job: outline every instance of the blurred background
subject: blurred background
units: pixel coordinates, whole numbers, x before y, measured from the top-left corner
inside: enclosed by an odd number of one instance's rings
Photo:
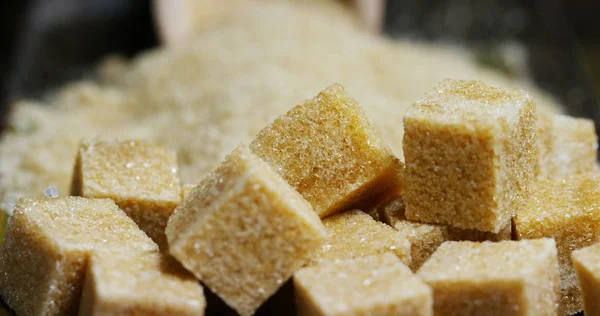
[[[569,114],[600,119],[597,105],[600,69],[600,27],[597,22],[597,14],[600,10],[600,1],[586,0],[393,0],[384,1],[372,0],[383,3],[383,12],[380,16],[380,29],[383,34],[395,38],[407,38],[456,44],[471,50],[479,63],[506,73],[509,77],[517,72],[510,64],[511,54],[525,54],[526,70],[535,84],[551,93],[564,106]],[[67,82],[86,76],[104,56],[115,53],[129,58],[145,50],[160,45],[157,17],[152,1],[136,0],[3,0],[0,4],[0,100],[4,114],[12,101],[22,97],[37,98]],[[519,43],[521,48],[511,52],[505,43]],[[176,6],[185,1],[171,1],[171,6]]]

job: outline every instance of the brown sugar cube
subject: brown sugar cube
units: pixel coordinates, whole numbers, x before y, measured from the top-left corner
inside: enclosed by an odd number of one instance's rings
[[[542,118],[547,123],[538,123],[538,127],[541,124],[550,124],[551,128],[543,134],[538,130],[541,139],[545,139],[550,138],[550,144],[547,140],[543,142],[545,145],[540,145],[541,149],[547,152],[543,161],[540,161],[541,176],[549,178],[563,179],[571,175],[592,172],[595,170],[597,163],[597,144],[598,139],[596,134],[594,122],[588,119],[576,118],[564,115],[552,115],[554,116]]]
[[[403,235],[386,225],[376,221],[367,214],[358,210],[351,210],[327,218],[322,221],[329,236],[326,244],[322,246],[321,250],[313,256],[310,264],[312,265],[330,261],[336,261],[378,254],[388,252],[395,254],[401,261],[408,265],[411,263],[411,254],[410,243]]]
[[[182,187],[182,200],[188,197],[193,189],[197,186],[196,185],[188,184],[184,184]]]
[[[412,260],[410,267],[413,271],[417,271],[424,262],[428,260],[431,255],[442,243],[448,240],[448,230],[446,226],[431,224],[420,223],[407,220],[404,215],[405,209],[403,200],[399,198],[391,201],[381,206],[380,213],[381,220],[396,230],[403,236],[407,238],[410,244],[410,253]]]
[[[420,267],[443,242],[451,240],[454,241],[490,241],[511,240],[511,225],[507,223],[506,227],[497,234],[472,230],[466,230],[442,225],[421,223],[407,220],[405,216],[405,206],[402,198],[397,198],[387,202],[379,207],[379,211],[381,220],[398,231],[409,240],[411,252],[412,262],[410,266],[413,271],[417,271]]]
[[[196,279],[171,258],[157,253],[129,251],[100,251],[93,254],[88,263],[80,306],[79,315],[203,315],[206,303],[202,288]]]
[[[513,212],[517,210],[534,180],[534,168],[537,162],[536,131],[536,105],[526,92],[501,88],[476,81],[463,81],[446,79],[431,92],[410,107],[404,117],[404,131],[403,146],[406,166],[404,196],[406,204],[406,218],[415,221],[448,225],[464,229],[474,229],[497,233],[508,223]]]
[[[169,217],[175,208],[181,201],[181,189],[177,171],[176,155],[173,151],[144,141],[104,141],[95,139],[82,142],[79,148],[75,167],[71,194],[79,196],[94,198],[111,198],[127,214],[164,250],[166,245],[166,239],[164,231]]]
[[[157,246],[111,199],[89,199],[77,197],[64,198],[24,198],[19,200],[7,226],[4,243],[0,244],[0,295],[9,306],[19,315],[63,315],[77,313],[85,269],[90,252],[96,249],[136,249],[140,251],[158,252]]]
[[[597,164],[597,155],[598,139],[593,121],[589,119],[576,118],[563,115],[555,115],[553,118],[553,134],[555,138],[554,148],[553,152],[554,164],[559,167],[555,172],[555,177],[563,178],[572,174],[576,174],[593,172]]]
[[[389,253],[384,253],[377,255],[344,260],[336,262],[328,262],[302,269],[294,274],[294,280],[297,312],[298,316],[312,315],[432,315],[432,290],[412,273],[397,257]]]
[[[451,241],[443,243],[416,274],[433,289],[435,315],[558,315],[559,280],[556,243],[551,239],[537,239],[539,240],[487,242]]]
[[[596,243],[596,244],[576,250],[572,252],[572,260],[575,267],[582,295],[585,315],[600,315],[600,243]]]
[[[583,306],[580,295],[575,271],[571,261],[571,255],[572,251],[600,241],[600,187],[600,175],[594,174],[576,175],[563,180],[545,180],[539,181],[530,199],[515,218],[515,231],[517,239],[531,239],[547,237],[555,239],[558,247],[558,256],[560,265],[562,308],[566,315],[570,315],[582,310]]]
[[[277,119],[258,134],[250,146],[254,153],[266,161],[295,189],[308,201],[321,218],[356,207],[360,208],[361,204],[398,189],[401,164],[381,137],[363,111],[341,85],[335,84],[322,91],[317,97],[305,101]]]
[[[247,147],[241,146],[228,156],[219,168],[200,183],[175,211],[168,224],[166,230],[171,254],[226,303],[242,315],[250,315],[285,283],[295,271],[301,268],[324,243],[327,235],[320,220],[308,202],[292,188],[266,163],[252,153]]]

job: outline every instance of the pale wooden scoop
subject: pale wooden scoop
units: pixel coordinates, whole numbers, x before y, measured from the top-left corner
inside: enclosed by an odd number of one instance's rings
[[[234,10],[238,10],[243,7],[255,5],[256,1],[242,0],[153,0],[153,10],[155,22],[160,40],[166,45],[171,45],[183,43],[195,33],[217,26],[227,19]],[[344,0],[354,7],[359,18],[367,31],[376,34],[381,31],[385,8],[386,0]],[[286,1],[284,0],[271,0],[274,1]]]

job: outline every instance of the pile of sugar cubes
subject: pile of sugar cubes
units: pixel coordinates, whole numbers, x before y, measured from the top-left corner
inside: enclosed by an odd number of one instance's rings
[[[410,107],[404,117],[404,164],[391,151],[357,103],[340,85],[331,85],[313,99],[304,101],[260,131],[250,143],[238,145],[216,170],[194,185],[181,185],[175,152],[144,141],[91,139],[82,141],[76,155],[70,197],[61,197],[52,190],[43,197],[27,197],[17,201],[0,246],[0,297],[19,315],[202,315],[206,313],[331,315],[569,315],[585,310],[586,315],[600,315],[600,192],[600,175],[596,163],[597,136],[592,121],[559,115],[537,115],[535,103],[524,91],[504,89],[480,82],[447,79]]]

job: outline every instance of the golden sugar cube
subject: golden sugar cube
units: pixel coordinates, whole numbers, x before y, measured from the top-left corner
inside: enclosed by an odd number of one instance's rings
[[[574,267],[575,267],[582,295],[585,315],[600,315],[600,243],[596,243],[596,244],[576,250],[572,252],[572,259]]]
[[[403,235],[386,225],[376,221],[366,213],[358,210],[350,210],[324,219],[323,223],[328,234],[328,239],[326,244],[322,246],[322,249],[312,257],[311,264],[317,264],[322,262],[343,260],[389,252],[393,253],[403,262],[408,265],[411,263],[411,254],[410,243]]]
[[[407,220],[405,216],[405,206],[402,198],[398,197],[378,206],[381,220],[398,231],[409,240],[411,252],[412,262],[410,266],[413,271],[417,271],[420,267],[443,242],[448,241],[490,241],[511,240],[511,226],[509,222],[498,234],[473,230],[466,230],[453,227],[434,224],[421,223]]]
[[[164,231],[169,217],[180,202],[182,193],[178,175],[176,155],[174,151],[143,141],[133,141],[101,140],[94,139],[81,142],[78,150],[71,191],[72,195],[94,198],[112,198],[122,210],[127,214],[164,250],[166,244],[166,239]]]
[[[433,289],[435,315],[558,315],[559,279],[556,244],[553,239],[539,239],[537,240],[488,242],[450,241],[442,244],[431,257],[419,270],[417,275]]]
[[[538,118],[538,147],[540,150],[539,170],[540,170],[538,177],[562,179],[575,174],[587,173],[595,171],[597,163],[597,149],[598,139],[593,121],[589,119],[576,118],[564,115],[543,115]]]
[[[158,252],[157,246],[111,199],[91,199],[76,197],[64,198],[24,198],[19,200],[6,228],[5,241],[0,246],[0,295],[9,306],[19,315],[59,315],[76,313],[89,254],[96,249],[135,249],[139,251]]]
[[[381,137],[363,111],[341,85],[335,84],[322,91],[317,97],[305,101],[277,119],[258,134],[250,146],[254,153],[266,161],[295,189],[308,201],[321,218],[370,202],[391,191],[397,191],[400,183],[398,179],[401,164]]]
[[[537,163],[536,124],[536,105],[526,92],[506,89],[476,81],[465,81],[445,79],[431,92],[410,107],[404,117],[404,131],[403,146],[406,166],[404,196],[406,204],[406,217],[411,220],[428,223],[442,224],[464,229],[472,229],[497,233],[508,223],[513,212],[518,209],[534,180],[534,168]]]
[[[561,303],[563,311],[569,315],[580,312],[583,308],[575,271],[571,261],[571,255],[572,251],[600,241],[600,174],[584,174],[582,175],[575,175],[564,180],[553,180],[549,179],[539,181],[531,197],[515,218],[515,231],[517,239],[554,238],[557,243],[560,267],[562,299]]]
[[[206,305],[202,287],[194,277],[170,257],[156,253],[129,251],[98,251],[91,256],[87,268],[79,312],[80,315],[203,315]]]
[[[380,217],[382,221],[396,230],[403,236],[407,238],[410,244],[410,253],[412,260],[410,267],[413,271],[417,271],[420,266],[425,262],[442,243],[448,240],[448,230],[446,226],[431,224],[420,223],[407,220],[404,215],[405,209],[402,198],[396,198],[380,206]]]
[[[326,232],[320,220],[308,202],[263,161],[242,145],[228,156],[219,168],[204,179],[177,208],[170,219],[166,230],[171,254],[218,296],[241,315],[251,315],[321,248],[326,239]]]
[[[297,315],[301,316],[308,315],[411,315],[432,315],[432,290],[412,273],[410,269],[391,253],[383,253],[377,255],[324,263],[302,269],[294,274]]]

